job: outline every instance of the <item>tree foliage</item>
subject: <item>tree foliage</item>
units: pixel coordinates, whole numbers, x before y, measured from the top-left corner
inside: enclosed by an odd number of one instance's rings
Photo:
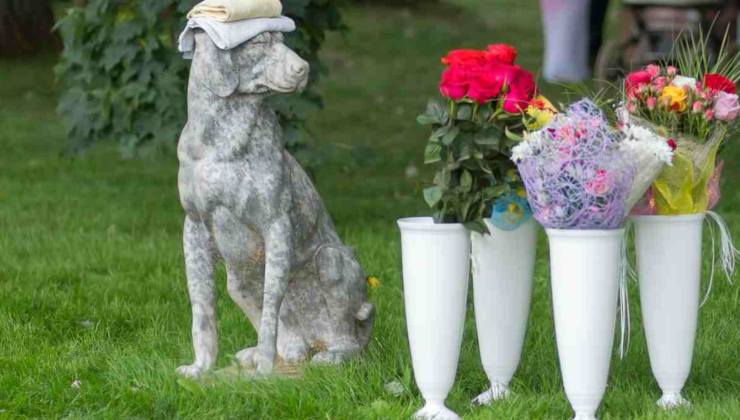
[[[83,7],[71,7],[57,25],[64,42],[64,49],[55,71],[65,87],[57,108],[67,124],[70,145],[73,150],[79,150],[99,141],[113,140],[119,143],[124,154],[131,155],[145,147],[172,147],[186,119],[185,96],[189,62],[182,59],[176,50],[177,34],[184,25],[186,12],[197,2],[192,0],[91,0]],[[327,31],[343,28],[335,0],[283,0],[284,13],[296,20],[298,30],[286,36],[286,43],[311,64],[312,72],[309,86],[303,94],[276,99],[272,103],[283,121],[287,146],[304,160],[311,158],[303,125],[308,111],[322,104],[314,83],[325,70],[318,58],[318,52]]]

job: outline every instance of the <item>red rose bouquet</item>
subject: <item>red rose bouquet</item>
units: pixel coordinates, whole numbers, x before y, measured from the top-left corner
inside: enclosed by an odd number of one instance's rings
[[[425,164],[436,164],[438,168],[433,185],[424,190],[425,201],[435,210],[436,223],[460,222],[477,231],[485,231],[484,217],[490,217],[498,227],[508,230],[516,227],[531,215],[520,178],[510,157],[512,148],[525,130],[539,128],[547,123],[555,111],[546,98],[538,96],[533,74],[514,64],[518,53],[513,47],[505,44],[488,45],[486,50],[453,50],[440,60],[446,66],[441,76],[439,91],[446,100],[446,104],[436,100],[430,101],[426,112],[418,117],[419,124],[431,125],[433,131],[425,149]]]

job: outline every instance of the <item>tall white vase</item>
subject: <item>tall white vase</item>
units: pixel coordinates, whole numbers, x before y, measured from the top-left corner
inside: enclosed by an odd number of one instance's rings
[[[565,392],[578,420],[595,419],[595,415],[606,388],[614,336],[617,308],[621,253],[624,230],[568,230],[546,229],[550,247],[550,260],[553,306],[558,353]]]
[[[401,231],[404,296],[407,328],[415,380],[426,405],[413,416],[417,418],[441,420],[458,419],[457,415],[445,406],[444,402],[454,382],[462,340],[465,319],[470,260],[470,234],[462,224],[434,224],[432,218],[408,218],[397,221]]]
[[[657,404],[665,409],[687,404],[681,393],[690,372],[697,324],[700,294],[702,229],[705,213],[675,216],[636,216],[632,218],[635,226],[635,242],[642,314],[644,327],[652,371],[663,393]]]
[[[476,325],[482,363],[491,385],[489,389],[482,393],[472,401],[477,404],[488,404],[496,400],[504,398],[509,394],[509,383],[519,364],[529,315],[537,238],[537,224],[533,218],[512,231],[501,230],[486,220],[490,234],[471,233],[473,281]]]

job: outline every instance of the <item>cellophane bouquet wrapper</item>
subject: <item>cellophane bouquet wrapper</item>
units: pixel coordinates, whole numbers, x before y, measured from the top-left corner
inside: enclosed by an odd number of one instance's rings
[[[689,136],[672,136],[676,148],[673,152],[672,164],[664,166],[653,183],[648,197],[641,201],[633,213],[642,214],[675,215],[700,213],[711,209],[719,199],[719,178],[722,168],[716,161],[718,150],[726,133],[724,129],[715,129],[705,141]],[[666,130],[640,118],[629,116],[629,127],[638,127],[643,131],[648,131],[657,137],[668,137]]]
[[[535,218],[545,227],[557,229],[617,229],[623,226],[625,218],[625,205],[632,189],[637,164],[632,153],[624,150],[622,144],[623,135],[610,126],[602,111],[590,100],[584,99],[570,106],[565,113],[559,114],[543,129],[529,134],[525,140],[514,149],[512,159],[516,162],[527,191],[527,197]]]

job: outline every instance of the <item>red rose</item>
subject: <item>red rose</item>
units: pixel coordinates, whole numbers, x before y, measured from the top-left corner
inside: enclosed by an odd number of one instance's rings
[[[504,99],[503,107],[504,111],[511,113],[518,113],[527,108],[536,91],[536,87],[533,75],[528,71],[522,69],[516,68],[513,78],[507,82],[507,92]]]
[[[736,85],[730,80],[719,74],[713,73],[704,75],[703,82],[704,86],[714,91],[723,91],[730,94],[736,94]]]
[[[499,76],[499,75],[487,69],[482,69],[471,78],[470,88],[468,92],[468,97],[480,104],[487,102],[497,97],[501,92],[503,85],[503,81]]]
[[[468,93],[469,87],[470,71],[465,66],[457,65],[453,65],[446,69],[442,74],[439,88],[442,95],[453,100],[459,100],[465,97]]]
[[[529,99],[528,100],[527,95],[517,91],[513,91],[506,94],[504,99],[503,106],[504,111],[511,113],[520,113],[527,108]]]
[[[487,46],[487,58],[490,59],[499,61],[505,64],[513,64],[517,56],[517,52],[515,48],[507,44],[495,44]]]
[[[497,61],[491,61],[482,66],[481,71],[491,75],[494,77],[501,88],[511,85],[512,81],[517,77],[517,73],[521,70],[518,66],[505,64]]]
[[[486,52],[484,51],[467,49],[457,49],[449,52],[446,56],[441,59],[442,64],[449,65],[467,64],[474,63],[481,64],[486,61]]]
[[[675,140],[671,138],[667,141],[667,143],[673,152],[674,151],[675,151],[677,147],[677,144]]]
[[[625,80],[625,89],[628,97],[634,96],[637,91],[640,87],[648,84],[651,82],[652,78],[651,74],[645,70],[640,70],[628,74]]]
[[[527,101],[531,100],[536,90],[536,85],[532,73],[526,70],[520,69],[518,67],[515,77],[509,85],[511,91],[517,91],[523,93],[527,96]]]

